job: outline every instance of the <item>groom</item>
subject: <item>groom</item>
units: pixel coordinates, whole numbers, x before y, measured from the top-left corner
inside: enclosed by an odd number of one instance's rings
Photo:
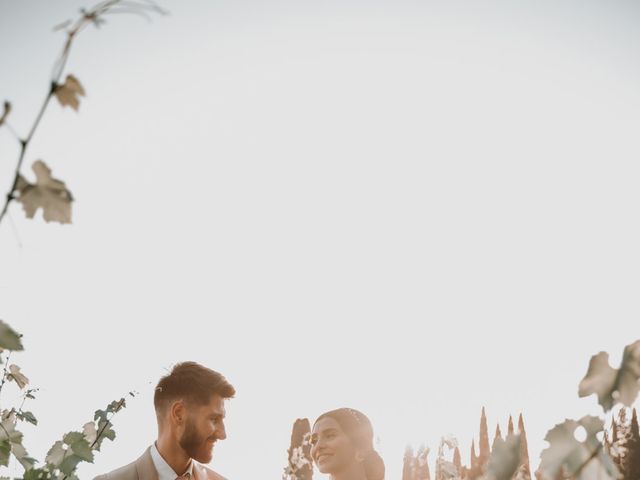
[[[215,442],[226,438],[224,422],[225,412],[224,401],[235,394],[235,389],[221,374],[194,362],[184,362],[176,365],[169,374],[161,378],[155,390],[154,403],[158,424],[158,438],[136,461],[106,474],[98,476],[94,480],[224,480],[222,476],[203,465],[211,461]]]

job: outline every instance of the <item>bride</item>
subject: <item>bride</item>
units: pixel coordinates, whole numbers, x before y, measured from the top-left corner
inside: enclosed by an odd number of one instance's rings
[[[321,414],[314,424],[311,436],[311,456],[318,469],[322,473],[330,475],[331,480],[384,480],[385,467],[382,459],[373,447],[373,431],[370,421],[363,413],[351,408],[342,408]]]

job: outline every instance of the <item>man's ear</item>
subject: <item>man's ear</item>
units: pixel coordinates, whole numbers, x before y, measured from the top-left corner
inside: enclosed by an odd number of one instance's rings
[[[170,419],[172,424],[177,425],[183,425],[186,419],[186,411],[184,403],[182,400],[176,400],[171,404],[169,414]]]

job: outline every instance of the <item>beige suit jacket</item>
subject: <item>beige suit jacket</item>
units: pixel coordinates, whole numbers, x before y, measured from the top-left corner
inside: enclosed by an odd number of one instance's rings
[[[138,459],[131,463],[105,474],[95,477],[94,480],[158,480],[158,475],[150,453],[150,446]],[[226,480],[225,478],[205,466],[194,461],[194,465],[193,470],[194,480]]]

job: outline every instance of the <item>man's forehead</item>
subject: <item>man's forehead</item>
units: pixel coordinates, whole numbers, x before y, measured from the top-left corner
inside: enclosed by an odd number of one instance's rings
[[[226,415],[225,404],[224,399],[218,395],[213,395],[209,403],[204,406],[206,410],[213,414],[224,416]]]

